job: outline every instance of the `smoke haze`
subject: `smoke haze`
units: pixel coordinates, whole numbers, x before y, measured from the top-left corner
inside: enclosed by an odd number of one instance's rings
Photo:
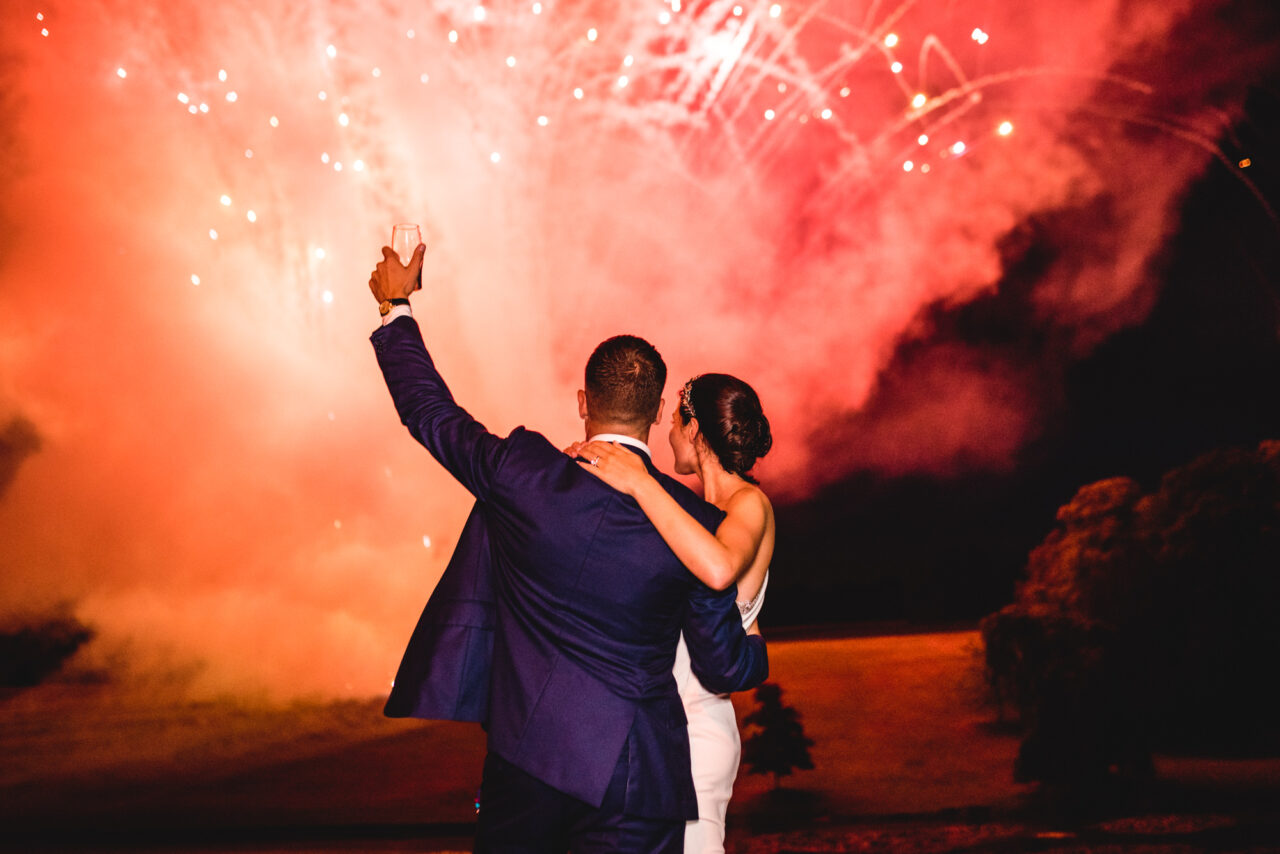
[[[192,690],[365,695],[382,691],[464,520],[470,499],[399,427],[366,339],[378,320],[365,283],[394,221],[421,222],[429,251],[415,314],[457,399],[496,433],[524,424],[563,444],[582,436],[574,399],[585,357],[600,339],[625,330],[651,339],[667,359],[674,388],[693,372],[728,371],[754,384],[774,425],[775,449],[758,472],[778,500],[800,497],[850,472],[931,473],[1005,469],[1039,430],[1057,372],[1117,331],[1143,321],[1157,294],[1151,272],[1188,186],[1206,167],[1270,50],[1233,4],[1120,0],[1035,4],[858,2],[746,4],[580,3],[432,3],[398,13],[374,4],[19,2],[0,25],[4,179],[0,275],[0,603],[13,612],[72,606],[98,633],[84,664],[138,677],[171,672]],[[1048,366],[934,337],[929,311],[990,294],[1007,274],[1019,228],[1066,211],[1056,253],[1025,285],[1036,323],[1056,340]],[[663,428],[652,436],[660,465],[671,467]],[[903,346],[915,355],[885,372]]]

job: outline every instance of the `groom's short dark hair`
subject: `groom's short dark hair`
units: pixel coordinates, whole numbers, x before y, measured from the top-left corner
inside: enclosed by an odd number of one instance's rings
[[[666,379],[666,365],[658,352],[647,340],[631,335],[619,335],[608,339],[597,346],[588,360],[585,371],[585,389],[588,411],[592,419],[600,423],[623,423],[640,427],[650,424],[656,419]]]

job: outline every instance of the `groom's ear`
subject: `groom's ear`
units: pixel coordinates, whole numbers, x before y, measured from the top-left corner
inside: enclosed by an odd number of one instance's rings
[[[663,414],[665,403],[665,398],[660,398],[655,418],[652,424],[659,425],[663,422]]]
[[[586,400],[585,390],[580,389],[577,393],[578,399],[578,406],[580,418],[584,420],[588,418],[587,399]]]

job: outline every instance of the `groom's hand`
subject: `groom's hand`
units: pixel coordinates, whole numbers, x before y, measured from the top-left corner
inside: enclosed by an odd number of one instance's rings
[[[385,300],[405,298],[421,287],[420,277],[425,249],[425,244],[418,244],[408,266],[402,264],[397,253],[388,246],[382,247],[383,260],[377,264],[369,280],[370,291],[379,303]]]

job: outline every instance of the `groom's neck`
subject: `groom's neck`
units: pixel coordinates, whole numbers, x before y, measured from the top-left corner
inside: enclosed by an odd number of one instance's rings
[[[585,423],[585,435],[588,440],[593,436],[603,434],[617,434],[635,438],[647,445],[651,426],[647,425],[642,429],[638,430],[635,426],[623,423],[602,423],[587,419]]]

